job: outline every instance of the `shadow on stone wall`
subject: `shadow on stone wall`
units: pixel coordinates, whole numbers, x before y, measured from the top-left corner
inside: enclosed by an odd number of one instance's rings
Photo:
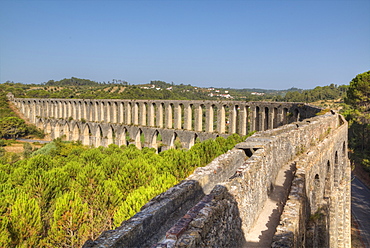
[[[270,247],[278,225],[280,221],[280,217],[285,205],[290,191],[293,178],[295,173],[296,167],[295,163],[290,163],[283,167],[281,171],[278,174],[275,184],[271,184],[270,188],[268,192],[268,200],[266,201],[262,211],[260,215],[256,221],[255,225],[247,236],[248,236],[246,247]],[[254,240],[258,239],[258,242],[254,241]]]
[[[142,207],[141,211],[128,220],[124,221],[119,227],[114,230],[109,230],[102,233],[95,241],[89,240],[83,245],[83,248],[102,247],[149,247],[153,244],[164,238],[167,230],[176,223],[178,219],[185,215],[187,211],[191,208],[205,195],[202,188],[196,180],[184,180],[165,192],[155,197]]]
[[[152,247],[233,247],[245,247],[246,243],[245,236],[242,229],[242,221],[239,210],[238,204],[233,195],[229,193],[228,188],[222,185],[217,185],[211,192],[210,194],[205,196],[167,231],[165,239],[158,243],[153,245]]]

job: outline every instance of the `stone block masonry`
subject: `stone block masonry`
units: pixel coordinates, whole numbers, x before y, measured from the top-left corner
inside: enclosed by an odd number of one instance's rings
[[[286,185],[287,197],[282,204],[280,222],[267,224],[275,234],[265,240],[269,245],[262,247],[350,247],[349,188],[350,171],[347,154],[347,124],[341,115],[329,113],[275,129],[257,133],[236,146],[236,148],[221,156],[204,168],[199,168],[186,180],[178,185],[188,181],[197,183],[202,192],[200,199],[195,199],[186,208],[186,212],[170,227],[152,240],[149,234],[138,234],[140,238],[148,237],[149,242],[132,244],[133,247],[249,247],[248,234],[255,225],[267,199],[275,199],[273,193],[277,186],[276,179],[279,172],[284,166],[293,164],[295,169],[293,181]],[[126,238],[115,231],[110,231],[116,235],[107,236],[103,235],[95,241],[86,242],[85,247],[124,247],[106,242],[112,239],[123,243]],[[163,201],[171,201],[168,196],[159,200],[155,198],[148,204],[149,208]],[[130,228],[131,234],[144,228],[143,221],[134,228]],[[123,230],[128,222],[124,222],[117,230]],[[145,218],[154,219],[154,214]],[[144,216],[141,212],[136,216]],[[170,192],[177,191],[171,188]]]

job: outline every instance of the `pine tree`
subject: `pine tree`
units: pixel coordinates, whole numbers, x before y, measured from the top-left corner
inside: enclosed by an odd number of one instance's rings
[[[37,246],[43,227],[41,219],[41,210],[37,203],[36,199],[32,198],[27,194],[22,192],[18,194],[17,199],[11,207],[11,211],[9,216],[12,236],[16,237],[15,238],[16,245],[30,247]]]
[[[87,228],[87,217],[88,207],[87,203],[83,203],[79,195],[75,192],[67,192],[60,197],[56,199],[55,210],[52,219],[50,222],[50,229],[48,237],[48,242],[55,247],[77,247],[81,246],[88,237],[87,236],[88,231]]]

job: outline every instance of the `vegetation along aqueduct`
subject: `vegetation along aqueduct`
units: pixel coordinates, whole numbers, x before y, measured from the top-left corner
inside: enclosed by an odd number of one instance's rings
[[[137,100],[108,100],[15,98],[9,93],[9,98],[30,122],[43,129],[53,138],[63,137],[67,140],[80,140],[84,145],[105,146],[114,143],[118,145],[133,144],[140,148],[144,146],[154,148],[159,152],[174,147],[177,139],[183,148],[190,148],[198,139],[203,140],[236,133],[244,135],[251,131],[258,131],[204,167],[198,168],[185,180],[149,201],[138,213],[114,230],[104,232],[95,240],[88,240],[83,247],[292,247],[350,247],[350,165],[347,154],[347,123],[342,116],[333,111],[325,112],[318,108],[300,103],[217,101]],[[261,225],[268,229],[258,229]]]

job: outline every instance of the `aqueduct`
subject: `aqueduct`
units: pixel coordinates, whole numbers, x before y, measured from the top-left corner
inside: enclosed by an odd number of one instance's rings
[[[296,103],[216,101],[102,100],[67,99],[36,99],[16,98],[8,96],[27,118],[55,138],[64,136],[68,140],[80,140],[85,145],[134,144],[140,148],[144,146],[158,148],[157,139],[161,139],[163,149],[173,148],[175,137],[180,138],[183,148],[190,148],[197,138],[202,140],[237,133],[243,135],[250,131],[259,131],[203,168],[197,168],[191,176],[150,201],[133,217],[116,229],[102,233],[98,239],[86,242],[84,247],[280,247],[351,247],[350,232],[350,166],[347,153],[347,140],[348,124],[342,116],[332,111],[319,116],[320,109],[309,105]]]
[[[119,145],[134,144],[139,148],[143,146],[157,148],[160,139],[161,150],[173,147],[175,139],[178,138],[184,148],[190,148],[198,137],[201,140],[237,133],[243,135],[251,131],[257,131],[275,128],[291,122],[300,120],[314,115],[319,110],[303,104],[287,103],[219,101],[137,100],[95,100],[73,99],[39,99],[13,98],[15,104],[26,117],[39,128],[43,129],[50,135],[52,139],[64,136],[66,140],[80,140],[84,145],[106,146],[112,143]]]

